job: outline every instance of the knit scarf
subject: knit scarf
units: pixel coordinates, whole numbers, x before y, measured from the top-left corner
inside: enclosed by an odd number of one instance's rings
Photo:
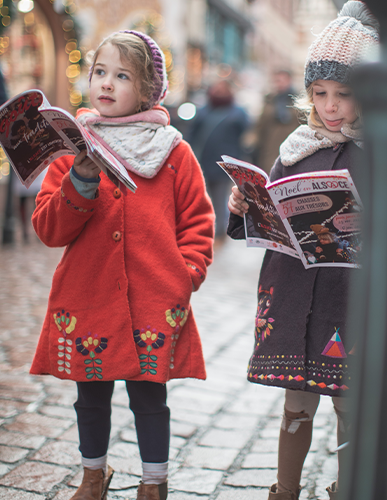
[[[302,125],[289,135],[285,141],[280,145],[280,155],[281,163],[285,166],[291,166],[305,158],[310,156],[319,150],[333,147],[338,144],[348,142],[353,140],[358,147],[362,147],[362,131],[359,118],[351,124],[345,124],[342,128],[340,132],[332,132],[327,129],[316,114],[318,125],[315,125],[308,117],[308,125]]]
[[[77,116],[78,121],[87,128],[92,135],[102,144],[125,166],[128,171],[133,172],[142,177],[149,178],[155,177],[162,167],[172,151],[183,140],[180,132],[169,124],[169,117],[167,111],[159,105],[152,109],[126,117],[113,118],[101,117],[96,110],[81,110]]]

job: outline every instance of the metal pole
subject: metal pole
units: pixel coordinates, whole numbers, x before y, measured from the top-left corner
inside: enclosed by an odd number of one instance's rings
[[[346,469],[340,472],[339,500],[380,500],[387,499],[387,358],[387,157],[387,2],[378,0],[368,0],[367,4],[380,21],[382,47],[379,62],[364,65],[356,74],[354,89],[361,106],[364,123],[365,144],[364,153],[360,158],[363,175],[361,189],[365,210],[363,224],[364,245],[362,270],[352,282],[348,324],[356,347],[356,355],[352,360],[351,401],[352,425],[350,443],[347,455]]]

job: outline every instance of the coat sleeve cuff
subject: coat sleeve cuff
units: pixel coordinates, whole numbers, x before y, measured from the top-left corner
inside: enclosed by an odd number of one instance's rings
[[[189,273],[190,273],[193,285],[193,291],[195,291],[199,289],[205,278],[205,274],[199,267],[194,264],[190,262],[187,262],[187,265]]]
[[[99,203],[99,190],[97,190],[94,199],[88,199],[78,193],[70,178],[70,173],[66,173],[62,181],[61,192],[62,200],[65,205],[71,210],[79,213],[84,214],[92,212],[96,209]]]

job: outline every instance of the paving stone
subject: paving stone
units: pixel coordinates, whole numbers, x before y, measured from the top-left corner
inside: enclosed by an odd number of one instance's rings
[[[171,419],[171,425],[170,423],[171,430],[171,434],[177,436],[179,436],[186,439],[190,438],[197,430],[198,427],[194,425],[189,423],[181,422]]]
[[[211,429],[207,432],[200,438],[199,443],[200,445],[209,446],[213,446],[221,448],[231,448],[238,449],[242,448],[251,436],[251,432],[249,429],[245,430],[242,429],[238,430]]]
[[[11,431],[23,432],[27,434],[37,435],[41,435],[53,438],[57,437],[63,430],[68,428],[72,423],[72,421],[44,416],[43,415],[27,413],[18,416],[13,423],[3,426],[7,429]]]
[[[76,419],[76,414],[74,408],[71,408],[59,406],[45,405],[40,410],[41,413],[48,416],[57,417],[63,418],[75,421]]]
[[[242,468],[250,469],[259,468],[272,468],[277,469],[278,457],[278,453],[250,453],[246,455],[246,456],[242,464]]]
[[[14,469],[0,479],[0,485],[20,488],[32,492],[43,493],[47,493],[64,480],[64,479],[71,471],[67,468],[40,463],[32,462],[27,462]]]
[[[53,441],[44,446],[36,453],[30,459],[33,460],[61,465],[66,466],[77,465],[81,463],[81,456],[77,446],[75,443],[73,443],[62,441]]]
[[[57,439],[67,441],[78,443],[79,441],[79,437],[77,424],[73,424],[71,427],[61,434],[59,435]]]
[[[21,412],[25,410],[25,409],[28,405],[28,403],[23,403],[18,401],[12,400],[8,400],[0,398],[0,418],[8,418],[13,417],[17,415]]]
[[[46,438],[42,436],[32,436],[17,432],[9,432],[4,430],[0,430],[0,444],[7,445],[22,447],[22,448],[35,449],[39,448],[43,445],[46,440]]]
[[[276,470],[270,469],[242,469],[228,476],[225,481],[225,485],[244,487],[254,486],[261,487],[269,487],[277,481],[276,474]]]
[[[239,449],[217,448],[215,447],[197,446],[190,451],[184,462],[184,466],[218,470],[226,470],[231,466],[239,452]]]
[[[139,453],[137,444],[117,442],[109,448],[109,461],[114,469],[116,467],[112,464],[117,464],[117,459],[118,457],[121,464],[118,470],[123,470],[123,472],[134,475],[141,476],[142,473],[141,460]]]
[[[13,447],[9,446],[4,446],[0,445],[0,453],[1,461],[8,463],[15,463],[24,458],[30,453],[30,450],[26,449]]]
[[[0,500],[12,500],[10,499],[17,500],[43,500],[46,496],[33,493],[25,492],[18,490],[7,488],[1,488],[0,491]]]
[[[273,438],[267,439],[259,438],[253,445],[251,449],[251,452],[260,453],[267,453],[265,452],[273,453],[277,453],[278,449],[278,438],[276,439],[271,439]],[[278,429],[278,433],[279,435],[279,431]]]
[[[216,498],[216,500],[267,500],[268,492],[267,488],[263,489],[253,488],[228,488],[220,492],[220,493]]]
[[[186,467],[178,470],[169,480],[169,487],[175,490],[186,492],[191,492],[199,494],[211,494],[222,479],[223,473],[219,471],[215,471],[203,469]]]

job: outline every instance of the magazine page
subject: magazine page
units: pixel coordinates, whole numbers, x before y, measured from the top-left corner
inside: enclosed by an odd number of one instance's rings
[[[361,225],[362,203],[348,170],[338,170],[309,173],[288,177],[268,184],[267,188],[299,253],[305,268],[320,267],[360,267],[361,237]]]
[[[113,155],[89,133],[87,129],[83,128],[83,134],[88,146],[89,155],[109,178],[114,183],[118,186],[120,182],[122,183],[130,190],[134,193],[137,188],[137,186],[122,163]]]
[[[266,186],[268,179],[267,173],[255,166],[228,156],[222,156],[223,162],[218,162],[219,166],[226,172],[244,196],[249,206],[249,210],[244,219],[245,223],[246,242],[248,247],[262,247],[281,252],[299,258],[299,257],[287,232],[280,216],[267,191]]]
[[[115,185],[119,186],[121,182],[133,192],[138,188],[129,175],[125,167],[102,145],[69,113],[62,109],[53,107],[53,108],[41,112],[45,115],[52,125],[64,139],[73,149],[76,155],[86,148],[88,151],[88,155],[101,169]]]
[[[6,102],[0,109],[0,143],[14,170],[22,184],[28,188],[38,175],[55,159],[66,154],[74,154],[69,146],[50,124],[38,109],[42,104],[46,107],[49,103],[40,90],[30,90],[20,94]]]

